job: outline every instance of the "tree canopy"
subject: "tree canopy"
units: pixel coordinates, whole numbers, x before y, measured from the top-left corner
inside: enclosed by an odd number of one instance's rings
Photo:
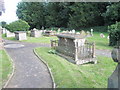
[[[16,12],[19,19],[25,20],[30,26],[30,28],[36,28],[41,29],[42,27],[43,26],[47,28],[52,27],[62,27],[67,28],[78,29],[82,27],[98,26],[107,25],[105,24],[110,25],[116,22],[116,21],[120,21],[120,3],[100,2],[79,2],[81,3],[75,2],[51,2],[47,3],[39,2],[20,2],[17,7],[17,12]]]

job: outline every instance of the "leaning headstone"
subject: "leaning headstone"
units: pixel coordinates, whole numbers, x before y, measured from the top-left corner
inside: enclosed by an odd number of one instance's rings
[[[16,31],[15,34],[16,39],[19,40],[27,40],[27,36],[25,31]]]
[[[15,33],[13,33],[7,30],[6,33],[6,37],[15,37]]]
[[[116,61],[118,64],[115,70],[109,78],[108,81],[108,88],[118,88],[118,90],[120,90],[120,46],[119,46],[113,50],[112,53],[112,57],[115,63]]]

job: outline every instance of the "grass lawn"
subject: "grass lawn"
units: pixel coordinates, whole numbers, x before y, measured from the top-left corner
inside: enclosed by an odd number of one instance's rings
[[[103,49],[112,50],[113,48],[114,47],[110,47],[109,44],[109,40],[107,39],[108,33],[104,31],[107,31],[107,26],[98,26],[96,27],[84,28],[81,28],[81,30],[90,31],[91,29],[92,28],[94,30],[93,34],[95,35],[92,37],[87,38],[87,40],[91,42],[95,42],[96,46],[96,49]],[[50,44],[50,40],[52,39],[56,39],[58,38],[54,36],[53,38],[52,36],[50,37],[43,36],[39,38],[30,37],[30,31],[27,38],[27,40],[23,40],[22,42],[38,43],[45,43]],[[14,37],[6,38],[4,34],[3,37],[5,39],[12,40],[16,40]],[[100,33],[103,33],[106,37],[105,38],[101,38],[100,35]]]
[[[49,44],[51,39],[57,39],[57,37],[56,36],[46,37],[48,36],[43,36],[38,38],[32,37],[27,37],[27,40],[23,40],[23,42],[38,43],[45,43]]]
[[[109,45],[109,40],[107,39],[108,33],[104,32],[103,34],[105,35],[105,38],[101,38],[100,36],[100,32],[94,32],[93,34],[95,35],[93,37],[89,37],[86,39],[90,42],[95,42],[96,46],[96,49],[105,49],[112,50],[114,48],[110,46]]]
[[[105,38],[101,38],[100,36],[100,32],[94,32],[94,36],[92,37],[87,38],[87,40],[91,42],[95,42],[96,46],[96,49],[106,49],[111,50],[114,48],[110,46],[109,45],[109,40],[107,39],[108,33],[104,32],[103,33],[106,37]],[[57,40],[57,37],[53,36],[49,37],[43,36],[39,38],[29,37],[27,37],[27,40],[23,40],[22,42],[26,42],[35,43],[45,43],[49,44],[51,39],[53,39]],[[6,38],[4,34],[3,37],[5,39],[12,40],[16,40],[14,37]]]
[[[12,69],[12,64],[10,60],[10,56],[9,58],[8,56],[4,50],[0,50],[0,77],[1,75],[0,80],[0,89],[2,85],[4,85],[8,78],[8,77],[11,73],[13,68]]]
[[[111,58],[109,58],[101,56],[97,56],[98,63],[96,64],[92,64],[76,65],[71,63],[59,56],[54,54],[50,54],[47,52],[51,49],[49,48],[36,48],[35,50],[38,54],[44,61],[48,63],[48,64],[51,69],[54,79],[55,79],[55,81],[56,85],[57,83],[57,88],[107,88],[107,84],[108,78],[112,73],[114,70],[116,66],[116,62],[115,64]]]

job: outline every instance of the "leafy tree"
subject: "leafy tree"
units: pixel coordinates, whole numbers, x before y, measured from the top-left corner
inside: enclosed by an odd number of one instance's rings
[[[72,13],[70,8],[69,7],[74,3],[64,3],[60,2],[62,3],[58,2],[56,3],[48,3],[46,7],[47,14],[46,17],[46,26],[49,27],[67,27],[67,24],[69,20],[69,14]]]
[[[105,23],[108,25],[114,24],[117,20],[119,23],[120,19],[120,2],[116,2],[118,3],[113,3],[109,4],[106,8],[108,9],[105,11],[106,12],[102,14],[105,20]]]
[[[71,10],[73,11],[73,14],[70,15],[70,19],[68,25],[68,26],[72,28],[79,29],[81,27],[86,27],[95,26],[104,25],[103,18],[101,14],[102,13],[103,13],[105,8],[107,4],[108,3],[87,3],[89,2],[85,3],[83,2],[81,3],[75,3],[75,4],[71,6]],[[101,7],[103,8],[100,8]]]
[[[28,31],[30,27],[27,22],[26,22],[22,20],[19,20],[15,21],[7,25],[6,26],[5,28],[12,32],[17,31]]]
[[[17,12],[16,13],[19,19],[25,20],[27,23],[28,21],[28,23],[31,27],[32,28],[38,28],[39,29],[43,26],[45,26],[45,14],[44,3],[36,2],[20,2],[17,7]]]
[[[116,22],[116,24],[113,24],[108,27],[110,39],[109,44],[111,46],[115,46],[116,45],[119,40],[120,42],[120,22]]]
[[[4,21],[2,21],[1,24],[2,28],[6,28],[5,27],[7,23]]]

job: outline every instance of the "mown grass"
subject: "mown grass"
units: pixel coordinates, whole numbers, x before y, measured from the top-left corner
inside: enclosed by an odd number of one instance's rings
[[[109,40],[107,38],[108,34],[109,35],[107,31],[107,26],[99,26],[95,27],[83,28],[81,28],[81,30],[90,31],[92,28],[94,30],[93,34],[95,35],[92,37],[87,38],[88,41],[91,42],[95,42],[96,46],[96,49],[104,49],[111,50],[114,48],[110,46],[109,45]],[[45,43],[50,44],[50,40],[52,39],[56,39],[54,40],[58,39],[58,38],[54,36],[53,38],[53,36],[49,37],[43,36],[38,38],[32,37],[30,37],[30,31],[28,34],[27,40],[23,40],[22,42],[38,43]],[[5,39],[12,40],[17,40],[13,37],[11,37],[9,38],[5,37],[5,35],[3,35],[4,40]],[[101,38],[100,35],[100,33],[103,33],[105,36],[105,38]]]
[[[114,48],[110,46],[109,45],[109,40],[107,39],[108,35],[109,34],[105,32],[103,33],[105,36],[105,38],[101,38],[100,36],[100,32],[94,32],[93,35],[93,37],[89,37],[86,39],[90,42],[95,42],[96,46],[96,49],[105,49],[112,50]]]
[[[17,39],[14,37],[6,37],[6,34],[2,34],[2,38],[4,39],[11,40],[15,41]]]
[[[97,56],[98,63],[96,64],[90,64],[78,65],[80,66],[71,63],[59,56],[55,54],[51,54],[47,52],[51,49],[49,48],[36,48],[35,50],[40,57],[46,62],[47,62],[52,71],[53,77],[54,75],[55,83],[57,84],[57,88],[107,88],[107,82],[108,78],[112,73],[115,68],[116,65],[111,58],[109,58],[101,56]]]
[[[50,40],[54,39],[58,39],[57,38],[56,36],[46,37],[48,36],[43,36],[38,38],[32,37],[27,37],[27,40],[21,40],[24,42],[37,43],[45,43],[50,44]]]
[[[8,56],[4,50],[0,50],[0,77],[1,75],[0,80],[0,88],[3,86],[8,78],[8,77],[11,73],[13,68],[12,69],[12,64],[10,58],[9,56],[8,58]]]

